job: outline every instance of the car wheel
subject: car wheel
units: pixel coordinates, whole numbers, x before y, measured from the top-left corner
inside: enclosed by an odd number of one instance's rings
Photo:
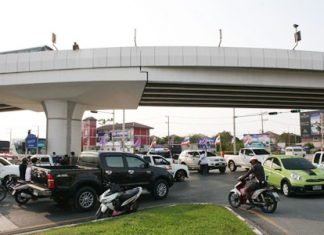
[[[162,179],[160,179],[155,182],[152,193],[153,197],[157,200],[163,199],[168,196],[169,186],[166,180]]]
[[[234,162],[235,161],[229,161],[228,166],[228,167],[232,173],[233,172],[236,171],[237,167]]]
[[[292,192],[291,190],[291,186],[289,182],[287,181],[283,181],[281,186],[281,190],[284,195],[284,196],[288,197],[291,196]]]
[[[77,210],[80,211],[84,212],[85,211],[89,211],[93,209],[97,202],[97,196],[96,192],[93,188],[89,187],[83,187],[79,189],[75,195],[74,200],[74,205]]]
[[[225,173],[226,169],[226,167],[221,167],[223,168],[219,168],[220,173],[223,173],[221,174]]]
[[[177,181],[181,182],[185,181],[186,175],[185,171],[183,170],[178,170],[175,175],[176,182]]]

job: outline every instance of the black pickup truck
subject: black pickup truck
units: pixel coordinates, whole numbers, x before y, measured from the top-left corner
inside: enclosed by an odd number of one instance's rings
[[[92,209],[96,205],[98,196],[109,187],[110,183],[117,183],[126,188],[130,188],[140,186],[150,191],[155,199],[162,199],[168,196],[169,189],[173,184],[173,179],[171,174],[165,169],[151,166],[144,160],[133,154],[117,152],[82,152],[78,160],[77,165],[73,166],[54,166],[32,167],[32,176],[33,188],[36,194],[40,196],[48,196],[60,204],[72,203],[74,207],[80,211],[87,211]]]

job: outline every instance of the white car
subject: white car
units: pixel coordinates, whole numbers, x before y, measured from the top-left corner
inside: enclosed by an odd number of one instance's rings
[[[0,158],[0,178],[3,182],[4,184],[9,178],[9,176],[13,176],[18,177],[20,176],[19,169],[19,165],[14,165],[12,164],[7,160],[1,157]]]
[[[320,152],[316,152],[313,157],[312,161],[313,165],[314,165],[320,169],[324,170],[324,151],[318,151]]]
[[[180,164],[171,163],[166,159],[163,157],[159,155],[145,155],[143,156],[142,156],[144,160],[146,160],[150,165],[164,168],[168,170],[173,176],[173,178],[177,181],[183,181],[186,179],[184,178],[189,178],[189,174],[190,175],[188,167],[184,165]]]
[[[306,151],[304,151],[304,149],[302,147],[298,146],[290,146],[291,147],[287,147],[285,150],[285,155],[294,156],[298,156],[305,157],[306,155]]]
[[[213,169],[217,169],[222,173],[226,172],[226,168],[227,164],[223,157],[216,156],[216,155],[210,152],[203,150],[185,150],[181,152],[181,153],[178,160],[181,164],[187,165],[189,169],[198,170],[200,170],[199,160],[201,155],[206,154],[208,154],[207,155],[209,170]]]

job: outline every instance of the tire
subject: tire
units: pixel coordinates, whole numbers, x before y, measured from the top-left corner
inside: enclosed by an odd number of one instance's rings
[[[289,197],[292,195],[291,184],[287,181],[283,181],[281,185],[281,190],[284,195],[284,196]]]
[[[228,201],[231,206],[231,207],[236,208],[238,208],[241,204],[240,200],[240,196],[233,192],[230,192],[228,196]]]
[[[262,206],[261,209],[264,213],[272,213],[276,210],[277,206],[277,202],[274,196],[270,193],[267,193],[263,194],[266,205]]]
[[[181,182],[185,181],[186,175],[185,171],[183,170],[178,170],[175,175],[176,182],[177,181]]]
[[[220,173],[223,173],[221,174],[225,173],[226,169],[226,167],[222,167],[224,168],[219,168]]]
[[[138,210],[139,206],[139,202],[137,201],[136,201],[130,206],[129,213],[137,212],[136,211]]]
[[[237,167],[234,162],[234,161],[231,160],[230,162],[229,160],[228,167],[229,168],[231,172],[235,172],[237,168]]]
[[[101,207],[100,205],[96,213],[95,217],[96,219],[100,219],[108,217],[111,217],[113,212],[113,211],[108,208],[105,213],[102,213],[101,211]]]
[[[169,190],[169,185],[167,181],[163,179],[158,179],[154,184],[152,193],[153,197],[157,200],[160,200],[166,198],[168,194]]]
[[[93,209],[97,202],[97,194],[95,190],[91,187],[81,187],[76,193],[74,197],[74,206],[78,211],[82,212],[89,211]]]
[[[3,185],[11,194],[13,190],[11,189],[16,185],[17,181],[17,176],[13,175],[9,175],[5,177],[3,181]]]
[[[27,203],[30,199],[28,198],[22,197],[22,195],[20,194],[24,193],[29,194],[29,193],[23,190],[21,191],[19,191],[15,193],[14,198],[15,196],[15,200],[19,205],[23,205]]]
[[[5,187],[1,185],[0,186],[0,202],[5,199],[6,195],[7,195],[7,191]]]

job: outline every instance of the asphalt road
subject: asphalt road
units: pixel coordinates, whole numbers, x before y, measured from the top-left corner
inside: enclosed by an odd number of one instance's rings
[[[296,234],[300,235],[319,234],[324,234],[324,196],[305,196],[286,198],[280,193],[280,201],[276,212],[270,215],[262,213],[260,209],[245,210],[245,206],[234,210],[239,214],[248,219],[262,231],[266,234]],[[40,228],[50,227],[59,224],[68,224],[83,220],[89,220],[93,218],[95,211],[87,213],[79,213],[70,208],[61,208],[51,200],[45,199],[27,203],[26,205],[19,207],[15,202],[13,198],[9,196],[4,201],[0,202],[0,231],[3,234],[13,234],[19,232],[34,230]],[[146,193],[141,196],[141,202],[140,207],[144,208],[181,203],[212,203],[228,205],[227,198],[228,193],[235,183],[235,178],[243,173],[240,172],[221,174],[216,169],[208,176],[202,176],[192,171],[191,178],[187,181],[175,184],[170,190],[169,196],[164,200],[158,201],[154,201],[150,194]]]

